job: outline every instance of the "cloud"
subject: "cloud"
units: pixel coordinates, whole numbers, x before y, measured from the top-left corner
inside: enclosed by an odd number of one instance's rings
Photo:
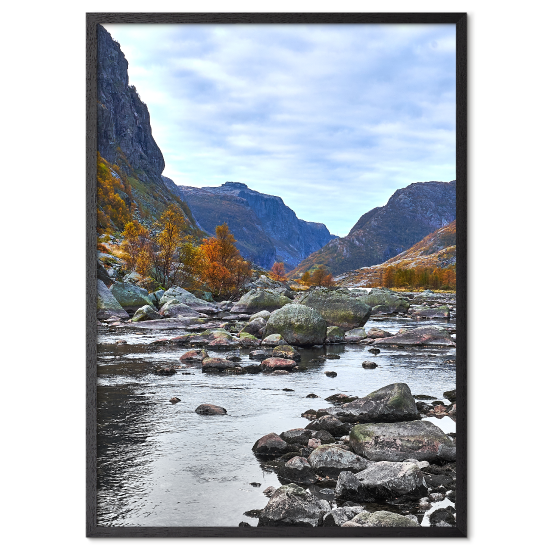
[[[228,181],[240,181],[261,192],[281,196],[300,218],[325,223],[331,232],[344,236],[364,212],[386,203],[394,191],[416,181],[455,179],[455,28],[450,25],[106,25],[128,58],[130,80],[149,107],[154,136],[166,160],[165,174],[181,185],[216,186]]]

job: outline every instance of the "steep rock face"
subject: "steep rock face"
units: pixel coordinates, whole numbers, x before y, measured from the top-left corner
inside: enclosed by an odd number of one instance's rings
[[[128,73],[128,63],[120,46],[102,26],[98,25],[97,102],[97,148],[100,158],[98,164],[98,173],[109,174],[119,182],[123,180],[126,187],[122,190],[123,185],[115,186],[115,191],[124,201],[128,210],[135,212],[134,217],[146,225],[159,219],[168,206],[175,204],[180,208],[186,218],[189,233],[198,233],[198,229],[190,210],[180,196],[167,186],[168,179],[161,176],[165,166],[164,159],[161,151],[153,138],[148,108],[141,100],[134,86],[129,86]],[[100,211],[104,211],[101,199],[98,206]],[[124,224],[118,224],[117,229],[123,229]]]
[[[197,188],[185,186],[179,186],[181,198],[189,204],[195,218],[204,230],[213,233],[217,225],[227,222],[230,229],[237,239],[237,245],[243,256],[266,268],[270,268],[275,261],[283,261],[288,268],[293,268],[308,255],[322,247],[334,238],[324,224],[304,221],[297,218],[293,210],[286,206],[281,198],[254,191],[244,184],[236,182],[227,182],[219,187]]]
[[[382,263],[409,248],[437,229],[449,224],[456,219],[456,182],[424,182],[414,183],[395,192],[384,207],[376,207],[361,217],[346,237],[335,239],[311,255],[298,265],[293,274],[300,274],[318,264],[325,264],[334,275],[350,270]]]
[[[165,165],[163,156],[152,135],[149,113],[147,107],[141,100],[134,86],[129,86],[128,75],[128,63],[119,45],[102,26],[98,25],[98,149],[102,157],[110,162],[119,166],[130,176],[129,166],[136,172],[142,171],[151,180],[160,183],[160,178]]]

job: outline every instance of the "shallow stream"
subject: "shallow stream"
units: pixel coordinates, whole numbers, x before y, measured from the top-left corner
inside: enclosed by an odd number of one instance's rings
[[[307,366],[309,360],[327,353],[336,353],[342,357],[287,376],[204,374],[199,365],[166,377],[153,374],[153,367],[175,366],[186,348],[164,348],[154,351],[146,345],[159,338],[179,335],[180,331],[151,331],[129,332],[126,328],[112,332],[100,326],[98,353],[98,521],[101,526],[236,526],[243,520],[255,526],[258,520],[242,515],[247,510],[263,508],[269,499],[261,492],[269,486],[281,486],[276,474],[264,470],[251,451],[254,442],[267,433],[305,427],[309,421],[299,415],[308,409],[317,409],[332,406],[324,399],[337,392],[362,397],[375,390],[395,382],[407,382],[413,394],[426,394],[447,403],[442,392],[455,388],[455,349],[424,349],[414,351],[382,348],[376,357],[363,345],[337,345],[301,350],[302,364]],[[366,328],[376,327],[395,333],[400,329],[443,323],[430,321],[413,321],[407,317],[368,321]],[[200,416],[193,411],[202,403],[210,403],[227,408],[227,416]],[[445,417],[441,420],[429,418],[447,433],[456,431],[452,419]],[[361,365],[364,360],[374,360],[379,366],[373,370],[364,370]],[[242,365],[259,363],[248,358],[249,350],[241,350]],[[329,378],[323,373],[327,370],[337,371],[337,377]],[[209,356],[226,356],[228,352],[209,352]],[[182,400],[173,406],[168,400],[175,396]],[[316,393],[320,398],[305,398],[308,393]],[[115,344],[120,339],[127,340],[127,345]],[[444,325],[449,328],[455,328],[452,320]]]

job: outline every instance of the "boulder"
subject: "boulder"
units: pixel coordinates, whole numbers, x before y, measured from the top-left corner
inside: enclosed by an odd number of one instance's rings
[[[258,318],[262,318],[267,322],[271,314],[272,313],[266,310],[262,310],[262,311],[255,313],[251,315],[249,320],[252,321]]]
[[[451,339],[448,332],[443,328],[431,326],[426,326],[404,331],[390,337],[375,340],[377,346],[418,346],[429,345],[451,347],[456,347],[456,343]]]
[[[365,510],[360,506],[346,506],[338,508],[332,510],[323,517],[323,527],[341,527],[343,523],[350,520]]]
[[[392,334],[388,332],[378,328],[371,328],[366,334],[366,338],[373,339],[384,338],[392,336]]]
[[[314,309],[318,312],[328,324],[337,326],[347,330],[362,326],[366,323],[371,313],[371,307],[355,298],[348,289],[336,289],[314,288],[299,298],[298,303]]]
[[[359,514],[346,523],[342,524],[342,527],[350,526],[369,527],[420,527],[417,521],[407,517],[392,512],[384,511],[378,511],[373,513],[363,512]]]
[[[423,474],[417,464],[406,462],[372,462],[366,461],[367,465],[357,474],[350,471],[343,472],[339,475],[335,492],[336,498],[358,502],[369,502],[375,500],[386,500],[405,496],[412,499],[424,497],[429,493]]]
[[[170,318],[178,318],[176,317],[188,318],[199,317],[200,315],[198,312],[187,305],[179,302],[175,299],[171,299],[162,306],[159,312],[161,317]]]
[[[346,403],[354,401],[358,397],[352,397],[346,394],[341,393],[335,394],[334,394],[324,399],[327,401],[331,403],[337,403],[339,404]]]
[[[320,441],[320,444],[325,445],[335,443],[335,439],[330,433],[325,430],[319,430],[312,432],[311,438]]]
[[[341,343],[345,341],[345,332],[342,328],[335,326],[331,326],[327,328],[327,332],[326,336],[325,343],[332,344]]]
[[[362,367],[365,369],[373,369],[377,368],[378,365],[374,362],[370,361],[365,361],[362,363]]]
[[[383,423],[373,424],[356,424],[350,432],[350,446],[353,451],[370,460],[400,462],[406,459],[412,458],[422,461],[432,461],[437,460],[452,461],[456,460],[456,446],[452,439],[431,422],[418,420],[409,422]]]
[[[268,358],[272,356],[272,351],[270,350],[265,350],[261,349],[263,350],[255,350],[251,352],[250,351],[249,358],[255,360],[259,360],[261,361]]]
[[[262,337],[265,331],[266,321],[263,317],[259,317],[246,323],[240,332],[244,332],[260,338]]]
[[[200,349],[202,350],[191,350],[185,353],[180,357],[180,361],[184,363],[195,363],[201,362],[208,357],[207,351]]]
[[[311,466],[316,472],[322,476],[336,477],[340,472],[344,471],[359,472],[368,466],[369,461],[348,450],[343,449],[338,445],[320,445],[311,453],[308,459]]]
[[[160,308],[160,300],[164,294],[164,290],[161,289],[151,293],[148,295],[151,300],[156,308]]]
[[[350,330],[345,333],[345,342],[350,343],[354,343],[358,342],[362,340],[366,337],[366,333],[363,327],[360,328],[358,328]]]
[[[231,361],[222,358],[206,357],[202,362],[202,372],[221,372],[227,369],[231,369],[235,367],[235,364]]]
[[[257,374],[261,372],[261,365],[247,365],[243,367],[246,373],[249,374]]]
[[[261,343],[262,346],[268,346],[275,347],[281,345],[286,345],[287,343],[284,339],[280,334],[271,334],[263,339]]]
[[[211,304],[204,300],[198,298],[186,290],[177,286],[173,286],[163,294],[159,301],[159,305],[162,306],[171,300],[176,299],[179,303],[184,304],[198,311],[201,310],[196,308],[205,308],[209,310],[213,309]]]
[[[116,317],[122,319],[128,319],[129,315],[128,314],[116,299],[103,281],[99,280],[97,282],[97,318],[100,320],[105,320],[111,317]]]
[[[456,401],[456,389],[455,389],[444,392],[443,393],[443,397],[447,399],[452,403],[455,403]]]
[[[453,526],[456,524],[456,520],[454,514],[449,510],[445,508],[440,508],[435,510],[431,513],[429,517],[430,525],[435,526],[440,526],[441,521],[447,524],[442,526]]]
[[[98,260],[97,263],[97,277],[98,281],[101,281],[108,287],[112,285],[114,281],[111,278],[108,273],[104,266]]]
[[[225,408],[211,404],[200,404],[195,411],[197,414],[204,415],[226,415],[227,411]]]
[[[239,344],[243,347],[247,348],[252,347],[256,347],[260,345],[261,344],[261,340],[250,334],[245,332],[241,332],[239,335]]]
[[[262,370],[267,371],[284,370],[288,371],[293,370],[296,366],[296,362],[292,360],[288,359],[272,357],[262,361],[261,366],[262,366]]]
[[[246,293],[231,309],[231,313],[254,313],[264,311],[268,311],[270,312],[280,308],[287,304],[291,303],[291,299],[279,292],[273,290],[263,289],[253,289]]]
[[[297,428],[281,432],[280,436],[283,440],[290,444],[307,445],[309,440],[312,436],[312,431],[307,429]]]
[[[276,346],[273,350],[273,357],[286,358],[298,362],[301,360],[301,356],[292,346],[288,345],[282,345]]]
[[[329,503],[325,500],[320,500],[306,490],[292,483],[283,486],[276,490],[266,506],[262,511],[259,519],[258,526],[283,526],[316,527],[321,526],[323,518],[331,509]]]
[[[140,308],[145,305],[153,306],[152,300],[150,299],[146,290],[130,283],[119,282],[115,282],[110,289],[115,298],[123,308],[134,313]]]
[[[328,413],[343,420],[357,422],[396,422],[410,420],[415,420],[420,418],[415,401],[407,384],[401,383],[395,383],[384,387],[371,393],[365,397],[339,406],[328,409]]]
[[[278,473],[279,477],[283,480],[308,485],[314,483],[316,480],[315,472],[306,458],[299,456],[295,456],[285,463]]]
[[[263,456],[280,456],[286,453],[289,445],[280,437],[273,432],[262,437],[256,441],[252,449],[255,454]]]
[[[329,415],[324,415],[307,425],[306,429],[314,430],[315,431],[320,430],[324,430],[328,432],[334,436],[343,436],[348,434],[351,428],[350,425],[342,422],[337,418],[333,416]]]
[[[151,306],[147,305],[138,309],[130,321],[135,322],[150,320],[159,319],[160,317],[159,313]]]
[[[372,289],[369,294],[362,292],[356,294],[356,298],[363,303],[372,307],[372,315],[383,313],[387,314],[398,313],[406,313],[410,306],[408,300],[398,293],[385,289]]]
[[[450,319],[450,309],[446,306],[442,306],[434,308],[426,308],[426,307],[415,309],[410,316],[414,319],[418,319],[422,318],[431,319],[437,318],[446,319]]]
[[[288,344],[292,345],[309,346],[323,344],[325,339],[327,326],[326,322],[317,311],[309,307],[298,304],[288,304],[274,312],[270,317],[266,326],[266,336],[277,334],[281,335]]]

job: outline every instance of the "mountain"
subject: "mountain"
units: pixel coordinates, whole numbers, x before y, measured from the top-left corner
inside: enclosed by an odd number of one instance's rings
[[[213,235],[216,226],[226,222],[237,240],[237,246],[244,257],[265,268],[270,268],[276,260],[284,262],[287,269],[291,269],[313,252],[324,246],[334,238],[324,224],[304,221],[298,218],[293,210],[286,205],[280,197],[264,194],[251,189],[245,183],[227,182],[218,187],[206,187],[200,188],[185,186],[176,186],[179,190],[180,196],[190,207],[194,217],[202,229]]]
[[[365,287],[382,286],[382,277],[385,269],[392,267],[399,269],[427,268],[431,269],[438,268],[443,269],[456,266],[456,220],[435,231],[407,250],[381,264],[344,273],[334,279],[339,286],[352,287]]]
[[[417,182],[395,192],[385,206],[372,209],[361,217],[346,237],[335,239],[302,261],[292,272],[291,276],[297,276],[317,265],[325,265],[335,275],[352,270],[382,263],[409,248],[437,229],[448,224],[456,219],[456,181],[449,182]]]
[[[98,212],[99,230],[110,228],[121,230],[132,214],[145,224],[155,221],[170,204],[176,203],[187,218],[190,232],[197,232],[198,228],[188,207],[179,195],[165,185],[162,176],[165,164],[162,152],[153,138],[148,108],[141,100],[135,87],[129,85],[128,72],[128,63],[119,45],[103,27],[98,24],[97,31],[98,44],[97,87]]]

